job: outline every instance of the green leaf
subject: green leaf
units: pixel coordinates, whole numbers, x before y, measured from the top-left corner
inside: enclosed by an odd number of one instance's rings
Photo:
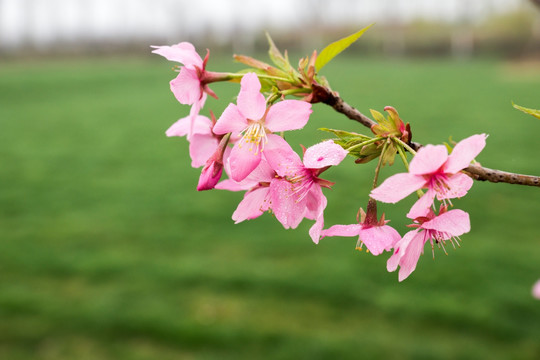
[[[521,111],[540,119],[540,110],[527,108],[520,106],[512,102],[513,107]]]
[[[269,55],[273,63],[279,68],[284,71],[289,72],[292,68],[292,67],[289,62],[287,55],[283,56],[271,38],[268,32],[266,35],[270,47],[269,50]]]
[[[330,44],[322,50],[317,59],[315,65],[318,72],[321,69],[336,56],[351,45],[362,36],[365,31],[370,28],[374,24],[370,24],[370,25],[351,35]]]
[[[319,128],[319,130],[328,132],[332,133],[338,137],[340,139],[347,142],[354,141],[363,142],[371,139],[371,137],[353,132],[343,131],[345,130],[339,130],[324,128]]]

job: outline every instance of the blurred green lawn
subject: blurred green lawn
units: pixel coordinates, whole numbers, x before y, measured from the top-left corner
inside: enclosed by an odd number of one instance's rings
[[[314,246],[307,233],[312,222],[305,220],[297,230],[285,230],[269,215],[235,226],[230,218],[242,194],[216,191],[196,193],[199,170],[190,168],[185,139],[164,137],[166,128],[189,110],[176,102],[168,88],[172,64],[159,57],[149,55],[140,59],[131,58],[12,62],[0,63],[0,359],[349,359],[368,358],[395,359],[540,359],[540,303],[530,296],[531,285],[540,277],[539,189],[477,182],[466,198],[455,201],[455,206],[471,213],[472,231],[464,236],[462,248],[446,256],[439,250],[433,262],[429,249],[410,278],[399,284],[396,273],[386,273],[387,254],[375,257],[354,250],[355,238],[329,238]],[[323,70],[335,90],[363,112],[393,104],[412,127],[414,140],[424,143],[442,143],[451,134],[456,141],[475,133],[488,132],[488,146],[477,159],[486,166],[539,175],[538,146],[539,121],[511,108],[511,100],[526,107],[539,107],[540,69],[487,61],[460,62],[427,60],[388,61],[341,57]],[[324,174],[337,185],[327,193],[326,225],[354,222],[357,207],[365,206],[374,164],[359,167],[350,161]],[[290,133],[289,141],[310,146],[328,135],[316,130],[321,126],[366,131],[323,105],[315,105],[311,122],[303,132]],[[218,116],[239,89],[237,84],[217,84],[213,87],[222,101],[208,100],[205,112],[212,108]],[[406,209],[415,201],[412,197],[399,205],[381,207],[403,235]],[[210,58],[210,70],[240,69],[227,58]],[[384,169],[384,176],[404,168]]]

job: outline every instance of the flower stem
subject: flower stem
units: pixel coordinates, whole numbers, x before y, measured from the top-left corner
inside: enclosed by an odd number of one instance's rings
[[[387,139],[384,143],[383,148],[381,151],[376,169],[375,170],[375,174],[373,182],[372,189],[375,189],[377,186],[378,178],[381,167],[382,167],[383,159],[385,153],[390,139]]]
[[[280,81],[289,82],[292,80],[291,79],[280,77],[262,74],[256,74],[258,78],[273,80]],[[222,73],[222,75],[226,75],[226,79],[225,77],[224,80],[232,80],[241,78],[246,74],[242,73]]]
[[[399,154],[408,172],[409,166],[406,155],[405,154],[401,145],[401,144],[398,143],[396,147]]]
[[[358,144],[354,145],[347,149],[344,150],[350,151],[369,144],[385,139],[382,137],[378,137],[371,139]],[[386,142],[385,145],[386,147]]]
[[[291,95],[293,95],[299,93],[309,93],[310,91],[310,89],[300,88],[293,88],[295,89],[284,90],[279,92],[284,96]]]
[[[406,150],[410,152],[411,154],[416,155],[416,151],[413,149],[406,143],[397,137],[393,138],[393,139],[403,146]]]

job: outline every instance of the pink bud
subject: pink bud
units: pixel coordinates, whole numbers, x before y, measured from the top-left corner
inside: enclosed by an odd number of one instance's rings
[[[221,177],[223,168],[223,164],[214,160],[210,158],[205,165],[201,173],[197,187],[197,191],[209,190],[213,189],[219,181]]]

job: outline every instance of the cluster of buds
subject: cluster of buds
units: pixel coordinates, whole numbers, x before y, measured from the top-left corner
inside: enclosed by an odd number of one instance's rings
[[[303,149],[303,160],[283,138],[284,131],[303,129],[309,121],[313,103],[321,101],[321,94],[333,94],[326,79],[318,74],[318,70],[363,33],[366,29],[330,45],[318,55],[316,51],[309,57],[301,59],[296,69],[290,64],[287,53],[283,55],[269,37],[271,65],[248,56],[236,55],[236,60],[251,67],[246,71],[235,73],[210,72],[206,70],[209,54],[202,60],[191,44],[185,42],[171,46],[157,46],[153,52],[184,65],[177,68],[179,75],[170,82],[171,90],[180,103],[192,106],[189,116],[179,120],[166,131],[167,136],[187,137],[192,167],[203,167],[196,190],[217,189],[246,192],[232,216],[236,223],[256,218],[267,212],[271,212],[284,228],[296,228],[304,218],[315,221],[309,231],[310,238],[317,244],[323,237],[342,236],[358,236],[357,249],[362,249],[364,244],[371,254],[378,255],[386,251],[393,252],[387,263],[387,270],[393,271],[400,267],[399,280],[405,279],[414,269],[426,242],[445,250],[446,242],[459,247],[460,236],[470,230],[469,215],[460,209],[447,210],[453,205],[451,199],[464,196],[472,185],[472,180],[462,172],[480,152],[485,145],[486,134],[474,135],[456,144],[449,156],[445,145],[427,145],[416,151],[411,145],[411,130],[392,106],[385,107],[388,117],[374,110],[370,111],[375,120],[371,128],[372,136],[332,129],[321,129],[334,134],[333,138]],[[347,155],[353,157],[356,163],[361,164],[378,159],[372,190],[369,196],[367,212],[360,208],[356,224],[332,226],[324,230],[324,211],[328,202],[322,188],[330,188],[334,183],[321,177],[322,173],[331,167],[339,165]],[[377,213],[377,201],[394,203],[403,199],[415,191],[419,198],[407,215],[411,220],[413,229],[402,237],[398,231],[388,225],[384,215],[379,219]],[[208,95],[218,98],[208,85],[217,81],[241,82],[236,103],[230,103],[216,121],[212,112],[210,118],[200,114]],[[378,186],[379,173],[383,166],[393,164],[397,155],[404,162],[409,172],[391,176]],[[409,165],[406,154],[415,155]],[[223,173],[227,174],[227,179],[221,179]]]

